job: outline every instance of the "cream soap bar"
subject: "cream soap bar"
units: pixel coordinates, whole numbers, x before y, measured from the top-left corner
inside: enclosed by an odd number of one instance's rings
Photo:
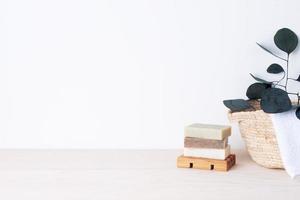
[[[184,148],[184,156],[187,157],[194,157],[207,158],[214,159],[225,160],[230,154],[230,145],[229,145],[224,149],[218,149],[200,148]]]
[[[205,139],[222,140],[225,138],[226,138],[231,135],[231,127],[229,126],[216,125],[202,124],[195,123],[195,124],[190,125],[185,127],[185,137],[193,137]]]

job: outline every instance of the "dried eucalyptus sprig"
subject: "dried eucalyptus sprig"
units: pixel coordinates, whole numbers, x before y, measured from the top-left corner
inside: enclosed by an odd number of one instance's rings
[[[298,44],[298,38],[296,34],[291,30],[287,28],[283,28],[278,30],[274,36],[274,42],[276,46],[287,54],[286,58],[279,56],[257,42],[257,45],[267,52],[276,57],[286,62],[286,66],[285,69],[280,65],[276,63],[271,64],[266,71],[271,74],[282,74],[282,76],[279,80],[273,81],[267,81],[254,75],[250,73],[250,74],[257,82],[249,86],[247,90],[246,95],[249,99],[260,99],[260,104],[263,111],[267,113],[279,113],[287,111],[293,108],[291,100],[289,95],[296,95],[298,100],[297,105],[296,115],[299,120],[300,118],[300,108],[299,104],[300,98],[299,93],[294,93],[288,92],[288,85],[289,81],[295,81],[300,82],[300,74],[297,79],[291,78],[289,76],[289,65],[290,55],[296,48]],[[251,105],[245,100],[241,99],[223,100],[224,105],[233,111],[242,111],[251,108]]]

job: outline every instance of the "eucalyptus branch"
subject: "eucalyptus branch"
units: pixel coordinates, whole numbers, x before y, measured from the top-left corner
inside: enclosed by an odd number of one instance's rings
[[[289,77],[290,54],[297,48],[298,42],[298,38],[296,34],[291,30],[287,28],[283,28],[278,30],[274,36],[274,42],[277,47],[282,51],[286,53],[286,55],[282,57],[262,45],[258,43],[256,44],[265,51],[274,56],[284,61],[284,67],[276,63],[269,65],[266,71],[271,74],[276,74],[280,75],[279,79],[275,81],[268,81],[250,74],[257,82],[249,86],[247,90],[246,94],[249,99],[261,99],[260,105],[263,111],[267,113],[280,113],[291,110],[296,103],[291,101],[296,99],[291,96],[295,95],[298,99],[297,100],[298,107],[295,113],[298,119],[300,120],[300,97],[299,92],[289,92],[289,80],[300,82],[300,74],[297,79]],[[238,99],[234,101],[235,105],[240,105],[239,108],[245,107],[245,102],[242,102]],[[246,107],[249,108],[249,106]]]

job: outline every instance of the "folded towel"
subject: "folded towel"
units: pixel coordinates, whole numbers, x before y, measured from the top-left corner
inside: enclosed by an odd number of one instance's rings
[[[300,174],[300,121],[295,114],[295,109],[287,112],[275,114],[271,114],[271,116],[276,135],[277,140],[283,164],[286,171],[293,179]]]

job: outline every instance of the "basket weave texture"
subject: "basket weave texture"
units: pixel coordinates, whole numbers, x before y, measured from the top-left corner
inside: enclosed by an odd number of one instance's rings
[[[271,118],[268,114],[261,110],[259,101],[253,100],[248,102],[253,106],[253,109],[246,110],[241,112],[229,112],[228,116],[231,123],[232,122],[238,122],[239,127],[242,137],[246,144],[246,147],[252,159],[258,164],[268,168],[283,168],[283,166],[277,142],[276,137]]]

